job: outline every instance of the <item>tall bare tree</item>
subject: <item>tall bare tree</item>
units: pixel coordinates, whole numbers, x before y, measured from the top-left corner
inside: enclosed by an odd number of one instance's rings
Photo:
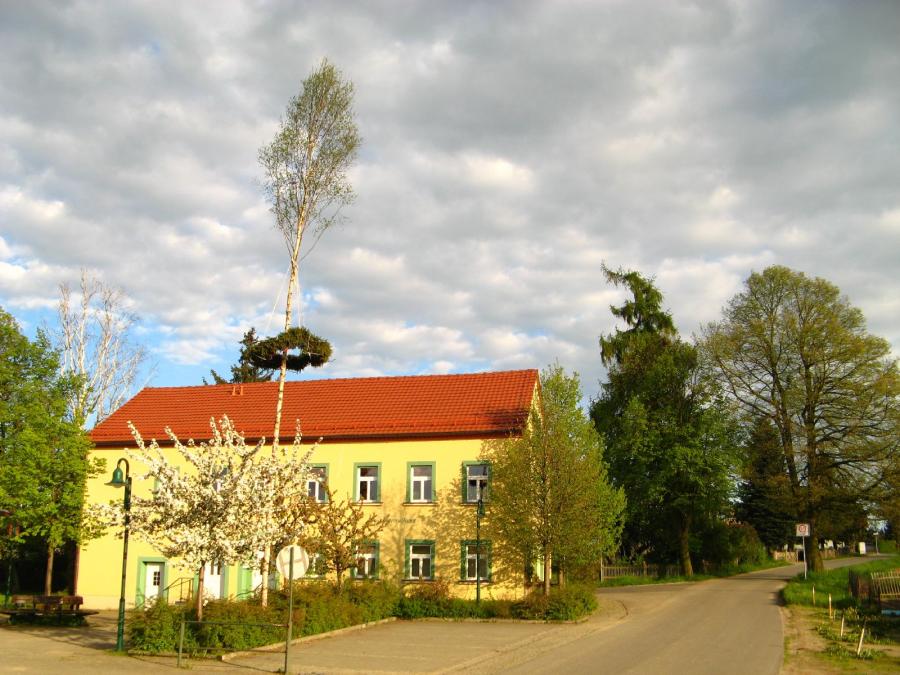
[[[127,299],[121,290],[103,283],[83,268],[80,279],[80,293],[74,297],[68,283],[61,284],[58,308],[59,328],[57,335],[57,345],[61,353],[61,372],[74,374],[81,379],[80,385],[71,394],[69,405],[73,420],[84,426],[93,415],[95,422],[100,422],[120,406],[131,393],[138,374],[147,357],[146,348],[132,342],[132,333],[138,317],[127,309]]]
[[[361,140],[355,121],[352,107],[354,90],[351,82],[345,82],[337,68],[325,59],[303,82],[301,92],[290,100],[278,132],[272,142],[259,151],[259,160],[265,172],[265,190],[276,219],[276,227],[282,234],[289,253],[290,263],[283,336],[288,338],[298,331],[290,332],[294,290],[298,277],[301,252],[304,236],[311,227],[315,241],[340,218],[341,209],[353,200],[353,190],[346,174],[356,157]],[[279,444],[285,380],[291,347],[298,347],[306,353],[317,351],[309,344],[310,338],[298,344],[286,340],[281,351],[273,444]],[[272,547],[267,546],[264,552],[263,567],[268,570]],[[267,588],[264,584],[261,600],[265,606],[267,599]],[[314,354],[319,359],[328,355]]]

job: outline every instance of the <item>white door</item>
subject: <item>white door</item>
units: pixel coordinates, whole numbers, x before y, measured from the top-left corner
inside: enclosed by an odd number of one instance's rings
[[[160,562],[145,563],[144,598],[145,602],[154,600],[160,596],[163,590],[162,585],[163,577],[164,563]]]
[[[204,593],[206,597],[214,599],[221,599],[222,595],[222,568],[221,564],[213,563],[208,563],[205,568],[204,589]]]

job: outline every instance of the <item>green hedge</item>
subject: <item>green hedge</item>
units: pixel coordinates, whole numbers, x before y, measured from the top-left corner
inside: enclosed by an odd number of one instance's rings
[[[213,600],[204,607],[204,624],[186,624],[184,648],[187,653],[217,652],[250,649],[284,640],[286,628],[267,624],[287,624],[288,597],[284,591],[271,591],[267,608],[260,607],[257,597],[246,601]],[[379,620],[394,615],[399,593],[387,584],[371,583],[347,585],[341,593],[329,584],[298,584],[294,586],[293,637],[317,634],[353,625]],[[156,653],[177,650],[181,620],[193,621],[197,618],[192,607],[158,602],[145,609],[131,611],[128,623],[129,644],[132,649]]]
[[[478,618],[512,618],[557,621],[578,619],[594,611],[597,604],[591,588],[575,585],[553,590],[548,597],[535,591],[519,601],[485,600],[478,604],[473,601],[450,597],[448,585],[441,580],[411,589],[406,595],[392,585],[380,582],[348,584],[339,592],[333,585],[325,583],[299,583],[294,586],[293,637],[312,635],[395,616],[402,619],[434,617],[455,619]],[[186,623],[184,650],[190,654],[219,653],[223,651],[244,650],[278,642],[285,639],[285,628],[269,624],[285,624],[287,620],[288,597],[283,591],[271,591],[267,608],[260,607],[257,597],[242,601],[213,600],[204,607],[204,624]],[[130,612],[128,627],[129,645],[134,650],[155,653],[177,651],[181,620],[195,621],[194,608],[158,602],[146,608]]]

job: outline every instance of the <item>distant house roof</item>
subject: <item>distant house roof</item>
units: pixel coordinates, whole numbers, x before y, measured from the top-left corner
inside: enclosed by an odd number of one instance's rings
[[[422,437],[498,437],[521,432],[527,418],[538,383],[537,369],[471,374],[411,376],[295,381],[286,382],[280,437],[285,443],[293,439],[296,421],[300,421],[304,439],[345,440],[392,439]],[[92,430],[91,437],[97,447],[131,445],[133,440],[127,424],[131,421],[145,440],[157,439],[161,444],[168,440],[165,428],[169,427],[180,440],[207,440],[210,435],[210,419],[227,415],[248,441],[272,436],[278,387],[277,382],[247,384],[145,388]]]

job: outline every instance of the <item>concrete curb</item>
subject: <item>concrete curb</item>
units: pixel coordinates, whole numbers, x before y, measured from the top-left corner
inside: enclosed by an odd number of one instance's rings
[[[397,621],[397,617],[389,617],[380,620],[346,627],[327,632],[296,638],[290,642],[291,646],[302,644],[361,630],[383,624]],[[244,656],[250,656],[262,652],[279,652],[284,650],[284,641],[256,648],[251,651],[238,651],[220,655],[217,660],[225,662]]]

